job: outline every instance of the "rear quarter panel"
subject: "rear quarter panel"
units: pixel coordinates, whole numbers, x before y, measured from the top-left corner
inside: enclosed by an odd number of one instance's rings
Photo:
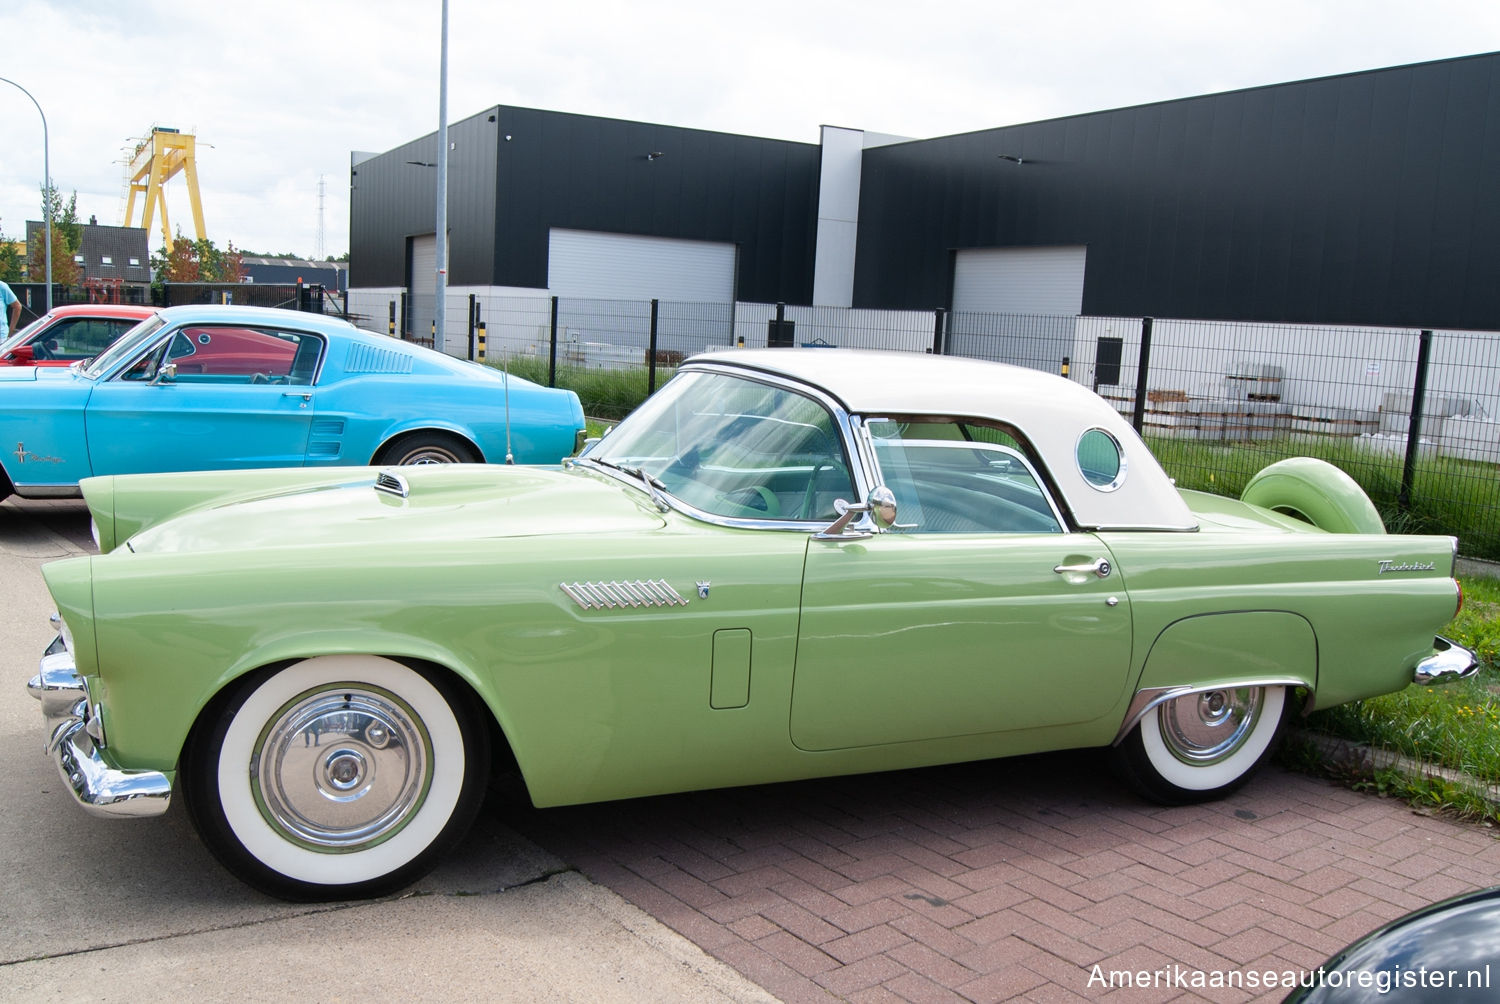
[[[1413,665],[1431,652],[1433,638],[1456,612],[1457,592],[1452,576],[1453,538],[1289,532],[1204,532],[1194,534],[1107,534],[1133,605],[1142,687],[1199,681],[1171,678],[1167,663],[1152,665],[1146,660],[1154,644],[1175,624],[1211,615],[1274,611],[1296,619],[1281,624],[1307,623],[1316,645],[1316,679],[1312,681],[1315,706],[1322,707],[1399,690],[1410,684]],[[1260,641],[1238,628],[1253,621],[1234,621],[1234,629],[1219,635],[1220,655],[1205,647],[1201,669],[1203,682],[1212,682],[1230,660],[1267,670],[1273,663],[1257,657],[1276,651],[1295,652],[1306,646],[1288,646],[1285,635]],[[1417,573],[1381,573],[1383,560],[1430,566]]]

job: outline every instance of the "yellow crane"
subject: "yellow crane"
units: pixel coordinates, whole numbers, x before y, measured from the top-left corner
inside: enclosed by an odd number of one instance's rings
[[[159,208],[162,237],[166,250],[171,252],[173,241],[163,186],[168,180],[180,173],[185,175],[197,239],[207,239],[198,183],[195,158],[195,136],[172,128],[153,126],[149,137],[138,142],[128,167],[129,189],[124,225],[132,227],[137,194],[144,194],[141,228],[150,230],[154,212]]]

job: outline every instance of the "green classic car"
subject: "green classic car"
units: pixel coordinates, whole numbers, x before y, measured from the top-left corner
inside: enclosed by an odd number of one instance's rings
[[[60,614],[60,632],[30,686],[48,721],[49,748],[80,804],[97,813],[139,817],[164,812],[175,784],[201,836],[225,865],[251,885],[287,899],[345,898],[389,893],[421,875],[467,830],[494,770],[514,765],[538,807],[963,761],[1066,748],[1107,747],[1128,783],[1167,804],[1215,797],[1238,786],[1265,756],[1289,714],[1473,672],[1473,654],[1434,636],[1460,605],[1452,537],[1387,535],[1366,496],[1344,473],[1313,460],[1283,461],[1257,476],[1242,501],[1177,490],[1127,422],[1089,390],[1052,375],[964,358],[790,348],[699,355],[619,427],[560,466],[251,471],[93,478],[82,483],[102,554],[49,563],[44,574]]]

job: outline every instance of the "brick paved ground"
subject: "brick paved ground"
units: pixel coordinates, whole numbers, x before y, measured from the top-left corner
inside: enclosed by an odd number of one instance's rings
[[[1363,932],[1423,904],[1500,881],[1500,843],[1489,830],[1416,814],[1408,806],[1269,767],[1238,795],[1210,805],[1176,808],[1154,807],[1120,791],[1091,754],[1062,754],[962,766],[548,810],[505,805],[518,829],[787,1001],[1155,1000],[1198,999],[1181,989],[1107,991],[1089,983],[1092,969],[1233,971],[1311,969]],[[1216,1001],[1279,999],[1283,994],[1224,989],[1202,995]]]

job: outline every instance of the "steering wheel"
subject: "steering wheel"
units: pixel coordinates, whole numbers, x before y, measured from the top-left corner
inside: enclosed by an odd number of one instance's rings
[[[819,518],[817,511],[817,489],[819,475],[825,470],[843,470],[842,465],[831,455],[815,462],[812,469],[797,518],[803,520],[809,520]]]

